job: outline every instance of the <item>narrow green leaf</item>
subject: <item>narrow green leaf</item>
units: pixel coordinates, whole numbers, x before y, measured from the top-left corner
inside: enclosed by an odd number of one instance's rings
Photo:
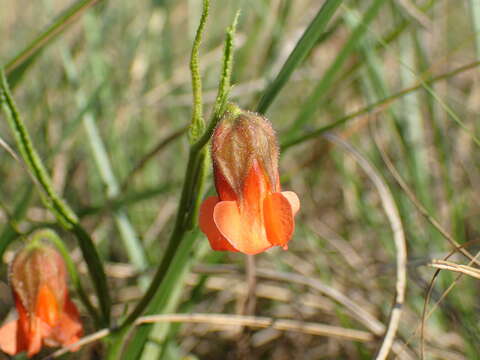
[[[234,37],[239,16],[240,12],[238,11],[235,16],[234,20],[232,24],[228,29],[226,35],[223,58],[222,73],[217,95],[214,107],[215,117],[219,118],[223,113],[225,111],[225,107],[227,103],[231,84],[231,80],[233,64],[234,42]]]
[[[197,29],[192,49],[190,63],[193,97],[192,118],[189,131],[189,138],[191,143],[194,143],[203,132],[205,128],[205,122],[203,116],[202,84],[199,66],[199,49],[201,44],[202,38],[209,12],[210,0],[203,0],[203,10],[199,25]]]
[[[344,116],[339,119],[312,131],[296,136],[291,139],[282,142],[281,147],[282,151],[294,146],[322,135],[326,132],[343,125],[354,118],[381,109],[382,106],[386,106],[390,103],[412,92],[420,89],[425,85],[422,81],[413,86],[402,90],[378,101],[368,105],[365,107]],[[449,78],[461,73],[480,66],[480,61],[475,61],[443,74],[438,75],[426,81],[430,84]]]
[[[120,195],[120,188],[112,168],[107,152],[92,114],[87,112],[83,119],[83,123],[98,172],[105,186],[108,199],[114,199]],[[141,272],[145,270],[148,266],[148,262],[142,245],[139,238],[124,209],[118,208],[113,211],[115,222],[131,263]]]
[[[337,74],[342,67],[342,66],[355,49],[367,30],[370,24],[376,17],[381,7],[387,0],[374,0],[363,16],[361,23],[352,30],[351,34],[347,41],[321,79],[305,102],[301,107],[300,113],[292,125],[289,132],[290,136],[287,138],[289,139],[298,134],[299,130],[315,115],[320,100],[326,93],[333,83]]]
[[[111,304],[105,272],[101,261],[92,239],[80,224],[76,215],[69,206],[55,191],[50,177],[39,155],[34,146],[26,127],[21,118],[10,91],[4,71],[0,68],[0,106],[3,110],[8,123],[13,133],[18,148],[27,167],[31,173],[40,191],[41,197],[46,207],[50,209],[60,224],[76,236],[91,277],[95,287],[102,312],[104,326],[109,325],[110,319],[110,308]]]
[[[8,77],[9,84],[13,90],[21,79],[25,72],[36,59],[43,49],[53,40],[65,30],[89,8],[104,0],[80,0],[68,8],[54,20],[52,24],[21,51],[3,67]]]
[[[32,186],[28,186],[24,188],[23,193],[16,205],[11,216],[8,223],[5,225],[4,229],[0,235],[0,259],[3,258],[4,253],[7,248],[11,243],[18,235],[17,231],[13,226],[12,228],[12,223],[16,223],[20,221],[24,217],[29,205],[32,195]]]
[[[342,0],[327,0],[321,8],[305,31],[286,61],[279,73],[273,81],[264,92],[262,97],[257,107],[257,111],[260,113],[265,113],[280,91],[289,79],[292,74],[307,56],[316,43],[325,31],[325,28],[339,6],[342,2]]]
[[[175,253],[175,258],[165,277],[165,278],[145,314],[157,314],[166,313],[172,311],[174,312],[179,299],[178,298],[184,285],[184,280],[190,268],[193,264],[197,256],[191,254],[194,248],[195,242],[199,235],[199,230],[188,233],[181,245]],[[144,348],[145,344],[154,325],[147,325],[139,328],[137,332],[130,343],[130,345],[124,354],[125,358],[134,360],[140,357]],[[194,254],[198,254],[197,250]]]

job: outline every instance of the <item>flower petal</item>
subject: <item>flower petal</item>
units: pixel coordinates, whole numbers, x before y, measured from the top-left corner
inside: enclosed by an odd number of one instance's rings
[[[18,295],[14,290],[13,292],[14,300],[18,315],[17,325],[16,344],[16,353],[28,350],[30,339],[30,327],[29,316]]]
[[[17,332],[18,324],[17,320],[6,323],[0,329],[0,350],[10,355],[15,355],[17,352]]]
[[[271,193],[265,198],[263,207],[264,213],[264,220],[266,232],[268,240],[272,245],[285,246],[293,234],[294,228],[293,207],[287,197],[284,196],[283,193]]]
[[[215,205],[217,205],[219,201],[219,197],[212,196],[205,199],[202,204],[200,208],[199,223],[200,228],[207,237],[213,250],[220,251],[237,251],[225,238],[220,232],[215,223],[213,217]]]
[[[238,204],[234,201],[222,201],[217,203],[214,209],[213,219],[221,234],[227,239],[229,243],[239,251],[246,254],[257,254],[271,247],[261,226],[254,226],[258,223],[257,219],[250,218],[245,214],[243,218],[239,211]]]
[[[28,338],[28,345],[27,354],[29,358],[41,351],[43,337],[49,332],[47,326],[43,321],[33,314],[30,323],[30,332]]]
[[[67,295],[65,303],[64,309],[60,318],[58,326],[55,329],[54,337],[57,342],[64,346],[70,345],[78,341],[83,334],[83,328],[81,323],[79,319],[79,314],[76,306]],[[75,351],[78,350],[78,347],[75,347],[71,350]]]
[[[59,318],[59,312],[58,301],[50,287],[44,284],[39,288],[38,292],[36,304],[35,315],[47,324],[54,327],[57,323]]]
[[[289,202],[292,208],[293,216],[295,216],[299,210],[300,208],[300,202],[298,197],[296,193],[291,191],[284,191],[280,193],[289,201]]]

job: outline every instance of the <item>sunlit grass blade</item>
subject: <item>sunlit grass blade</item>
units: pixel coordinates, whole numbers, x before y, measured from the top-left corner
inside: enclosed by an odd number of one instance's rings
[[[28,68],[36,59],[43,49],[53,40],[65,30],[90,7],[104,0],[80,0],[67,9],[50,25],[46,29],[4,66],[5,71],[7,75],[9,83],[12,89],[14,89]]]
[[[265,113],[280,91],[287,82],[292,74],[307,56],[325,30],[328,23],[335,13],[337,9],[342,2],[342,0],[327,0],[314,18],[289,56],[279,73],[265,91],[257,107],[257,111],[260,113]]]
[[[97,98],[87,100],[87,96],[80,86],[80,81],[76,66],[68,49],[65,49],[63,53],[63,59],[66,76],[69,82],[77,87],[76,95],[80,116],[96,168],[98,174],[104,186],[106,196],[109,202],[115,199],[121,194],[121,189],[114,172],[106,147],[96,123],[94,110],[95,100],[99,101],[100,90],[106,89],[106,81],[99,76],[97,80],[99,84],[96,92]],[[147,258],[139,237],[134,227],[130,221],[126,210],[118,206],[113,212],[113,217],[121,239],[123,242],[129,260],[140,273],[146,270],[148,263]],[[94,73],[99,74],[103,74],[104,62],[97,50],[96,44],[90,44],[94,42],[91,38],[88,44],[92,47],[91,54],[92,54],[90,64]],[[99,33],[101,29],[96,17],[92,14],[86,22],[86,30],[90,33]],[[146,278],[142,277],[141,282],[145,285]]]
[[[113,199],[119,196],[120,190],[118,183],[112,169],[108,155],[92,114],[87,112],[83,120],[84,125],[98,172],[105,185],[108,199]],[[117,227],[131,263],[141,272],[147,268],[148,262],[143,248],[134,228],[129,220],[126,212],[121,208],[116,208],[113,214]]]

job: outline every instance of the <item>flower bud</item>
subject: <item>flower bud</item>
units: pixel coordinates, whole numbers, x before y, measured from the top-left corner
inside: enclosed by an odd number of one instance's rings
[[[296,194],[288,191],[282,193],[279,181],[278,166],[279,151],[274,130],[268,120],[260,115],[231,106],[219,123],[213,135],[211,152],[213,163],[214,179],[218,197],[209,197],[203,201],[200,211],[200,228],[207,236],[213,249],[218,250],[238,251],[248,254],[256,254],[274,246],[281,246],[285,248],[294,231],[294,217],[299,208],[299,201]]]
[[[12,355],[26,351],[29,358],[39,352],[43,345],[50,346],[62,346],[71,344],[77,341],[82,334],[82,326],[79,320],[78,310],[68,295],[66,270],[63,258],[53,246],[39,241],[33,241],[18,252],[10,265],[9,275],[11,287],[19,319],[6,324],[0,330],[0,350]]]

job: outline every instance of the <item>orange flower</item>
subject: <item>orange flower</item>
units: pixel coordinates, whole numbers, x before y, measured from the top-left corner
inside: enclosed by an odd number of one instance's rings
[[[201,230],[206,234],[211,245],[214,250],[238,251],[247,254],[257,254],[275,246],[282,246],[285,250],[294,230],[294,217],[299,209],[299,199],[294,192],[287,191],[281,192],[278,171],[278,147],[274,131],[268,120],[254,113],[241,110],[235,107],[226,114],[217,127],[212,138],[212,154],[215,185],[218,196],[207,197],[201,205],[199,222]]]
[[[0,327],[0,348],[3,352],[12,355],[25,351],[30,358],[40,351],[43,345],[54,347],[73,344],[81,337],[83,331],[77,308],[68,296],[65,265],[62,257],[52,246],[36,241],[19,250],[10,266],[10,283],[19,318]]]

